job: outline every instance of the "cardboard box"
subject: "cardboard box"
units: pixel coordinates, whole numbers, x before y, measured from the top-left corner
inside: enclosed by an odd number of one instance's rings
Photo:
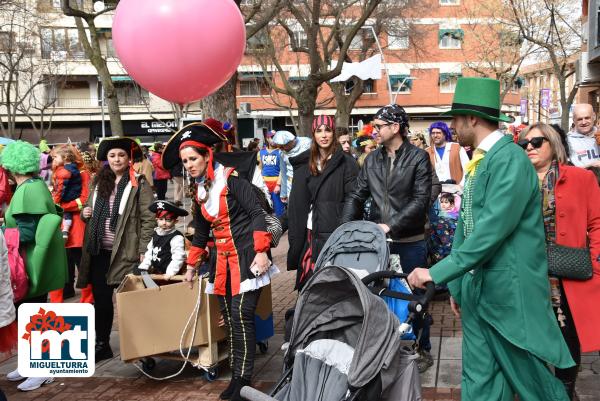
[[[159,288],[145,288],[141,276],[127,275],[118,289],[116,296],[119,330],[121,360],[130,361],[146,357],[175,351],[179,352],[181,336],[186,324],[196,305],[198,294],[197,282],[194,283],[194,288],[190,289],[189,284],[180,281],[173,283],[157,282]],[[226,338],[225,329],[218,326],[220,314],[217,298],[203,293],[208,279],[202,279],[201,306],[193,345],[200,348],[204,346],[215,349],[218,342]],[[183,342],[185,350],[189,345],[192,335],[192,326],[187,332]]]

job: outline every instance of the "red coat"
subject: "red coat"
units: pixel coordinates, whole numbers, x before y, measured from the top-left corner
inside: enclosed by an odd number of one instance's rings
[[[81,248],[83,245],[83,239],[85,231],[85,224],[80,217],[80,206],[85,204],[89,196],[90,174],[85,170],[81,170],[82,186],[82,190],[79,198],[80,204],[76,200],[68,202],[61,202],[60,205],[64,211],[71,212],[73,221],[69,233],[68,238],[65,244],[65,248]]]
[[[163,180],[170,179],[171,177],[169,170],[164,169],[162,165],[161,157],[161,153],[155,152],[151,152],[150,155],[151,161],[154,168],[154,180]]]
[[[600,351],[600,264],[597,260],[600,254],[600,189],[595,176],[592,172],[576,167],[559,165],[559,179],[555,187],[556,217],[556,242],[561,245],[573,247],[586,247],[588,237],[594,272],[592,279],[586,281],[562,280],[567,299],[575,324],[582,352]]]

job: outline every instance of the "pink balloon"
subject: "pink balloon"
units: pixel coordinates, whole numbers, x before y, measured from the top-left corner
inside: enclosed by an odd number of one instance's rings
[[[113,22],[113,38],[115,49],[126,71],[138,84],[159,97],[180,104],[185,104],[199,100],[222,87],[235,72],[244,54],[246,37],[243,17],[233,0],[120,0]]]

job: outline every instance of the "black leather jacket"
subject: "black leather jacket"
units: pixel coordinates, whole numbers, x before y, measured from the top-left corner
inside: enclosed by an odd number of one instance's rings
[[[373,199],[370,219],[375,222],[387,224],[390,228],[389,236],[394,240],[415,236],[423,234],[432,190],[432,167],[427,153],[411,144],[405,139],[402,145],[396,152],[396,157],[393,162],[393,166],[390,170],[390,160],[385,149],[381,147],[367,156],[358,176],[355,189],[346,197],[342,217],[343,222],[361,219],[363,215],[364,203],[371,195]]]

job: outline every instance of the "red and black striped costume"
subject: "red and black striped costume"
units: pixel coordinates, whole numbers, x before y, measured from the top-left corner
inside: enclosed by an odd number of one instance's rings
[[[264,212],[249,182],[237,176],[235,170],[216,163],[214,171],[214,179],[208,192],[208,199],[201,204],[199,200],[207,196],[203,185],[199,184],[197,196],[201,211],[194,216],[195,232],[187,262],[194,267],[201,258],[207,257],[205,248],[212,229],[217,255],[215,266],[211,266],[211,270],[207,292],[211,291],[218,296],[224,318],[230,334],[231,364],[234,376],[250,379],[252,374],[255,350],[254,314],[261,287],[267,283],[255,277],[250,268],[256,253],[269,251],[271,235],[267,230]]]

